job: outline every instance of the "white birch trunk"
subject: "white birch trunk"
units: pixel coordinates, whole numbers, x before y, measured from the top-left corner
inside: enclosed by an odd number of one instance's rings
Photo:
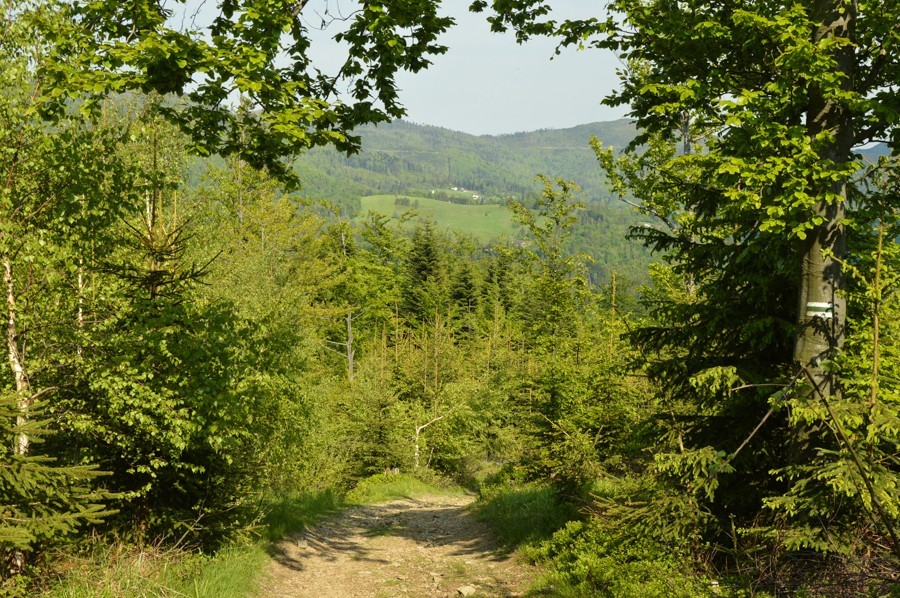
[[[347,313],[346,318],[347,333],[346,350],[346,356],[348,364],[348,382],[353,385],[354,379],[354,362],[355,358],[354,339],[352,325],[353,314],[352,311]]]
[[[8,357],[15,383],[18,400],[18,406],[17,425],[22,426],[27,422],[28,412],[30,405],[27,376],[19,347],[17,315],[12,262],[9,256],[5,255],[3,259],[4,280],[6,292],[7,316],[7,347]],[[14,450],[16,454],[25,455],[29,452],[30,439],[26,433],[20,431],[15,440]]]
[[[433,419],[425,424],[416,427],[415,431],[414,446],[414,467],[417,471],[420,467],[420,437],[422,432],[429,426],[445,418],[446,414]]]

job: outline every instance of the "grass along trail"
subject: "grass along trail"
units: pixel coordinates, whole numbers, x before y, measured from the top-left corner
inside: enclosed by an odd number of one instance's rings
[[[358,598],[488,596],[523,596],[538,570],[499,550],[487,526],[474,518],[467,508],[474,500],[471,496],[430,494],[411,498],[396,499],[379,504],[353,507],[277,543],[268,579],[260,595],[264,597]]]

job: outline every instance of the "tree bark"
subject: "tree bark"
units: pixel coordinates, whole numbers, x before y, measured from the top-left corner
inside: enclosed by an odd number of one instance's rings
[[[825,372],[821,364],[843,346],[846,323],[845,277],[840,264],[846,249],[843,223],[847,196],[847,180],[841,179],[818,191],[824,195],[815,208],[815,214],[823,219],[822,223],[810,231],[802,247],[797,336],[795,344],[794,358],[798,365],[809,370],[813,382],[824,396],[836,396],[839,391],[836,379]],[[809,104],[807,114],[807,131],[811,140],[826,130],[834,136],[833,140],[820,157],[838,166],[850,160],[854,136],[852,119],[848,108],[828,97],[823,89],[815,86],[809,90]],[[814,5],[812,14],[821,24],[814,33],[813,43],[830,37],[842,37],[852,41],[856,11],[855,4],[833,0],[818,0]],[[852,45],[848,44],[835,50],[836,70],[843,76],[842,85],[847,89],[852,88],[855,71],[855,57]]]
[[[30,401],[28,390],[28,382],[19,344],[17,314],[13,273],[11,257],[4,255],[2,260],[3,264],[7,311],[7,346],[8,358],[15,382],[18,405],[17,425],[22,426],[27,422],[28,412]],[[15,439],[14,450],[15,454],[24,455],[29,452],[30,440],[26,432],[20,432]]]
[[[347,337],[346,346],[346,355],[348,366],[348,382],[352,385],[354,381],[354,363],[355,359],[354,338],[352,326],[353,312],[349,311],[346,316]]]

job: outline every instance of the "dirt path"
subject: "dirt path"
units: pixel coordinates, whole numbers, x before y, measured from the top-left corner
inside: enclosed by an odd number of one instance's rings
[[[261,597],[357,598],[489,596],[511,597],[523,595],[535,572],[533,568],[498,552],[485,525],[474,519],[465,507],[474,499],[463,496],[427,496],[350,509],[292,538],[282,541],[276,548],[275,560],[270,569],[270,578],[263,590]]]

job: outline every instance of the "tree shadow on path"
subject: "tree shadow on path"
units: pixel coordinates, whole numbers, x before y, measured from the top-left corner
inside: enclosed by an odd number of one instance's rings
[[[338,576],[367,576],[372,583],[368,594],[364,588],[355,587],[353,595],[385,595],[384,587],[397,589],[396,595],[445,595],[448,589],[471,582],[480,588],[477,595],[525,596],[514,589],[533,573],[528,568],[512,562],[509,556],[501,551],[487,526],[473,517],[467,508],[471,497],[427,497],[422,499],[402,499],[376,505],[353,507],[279,543],[272,548],[272,555],[276,562],[302,579],[304,575],[317,576],[306,583],[333,581],[336,585]],[[401,590],[403,583],[412,587]]]

